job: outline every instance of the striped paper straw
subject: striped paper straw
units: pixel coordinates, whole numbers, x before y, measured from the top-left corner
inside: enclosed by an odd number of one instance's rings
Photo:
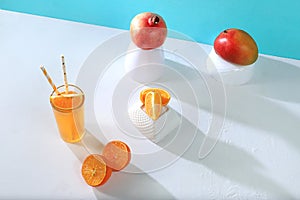
[[[57,88],[53,82],[51,78],[48,74],[44,66],[40,66],[40,68],[47,79],[49,83],[57,95],[60,95],[59,90],[58,92]]]
[[[61,56],[62,66],[64,79],[65,89],[66,90],[65,93],[68,94],[68,83],[67,79],[66,68],[65,64],[64,55]]]

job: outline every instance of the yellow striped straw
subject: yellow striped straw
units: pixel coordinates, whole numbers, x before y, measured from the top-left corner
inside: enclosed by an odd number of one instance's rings
[[[67,79],[66,68],[65,64],[64,55],[61,55],[62,66],[64,79],[65,89],[66,94],[68,94],[68,83]]]
[[[57,88],[53,82],[51,78],[48,74],[44,66],[40,66],[40,68],[50,84],[57,95],[60,95],[59,90],[58,92]]]

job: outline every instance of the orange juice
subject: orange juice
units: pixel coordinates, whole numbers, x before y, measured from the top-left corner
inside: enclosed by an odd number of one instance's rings
[[[74,85],[69,84],[69,91],[67,95],[63,90],[65,86],[61,86],[57,88],[61,94],[59,96],[53,91],[50,97],[50,102],[52,106],[57,125],[62,139],[66,142],[70,143],[74,143],[79,142],[82,138],[85,132],[84,121],[84,95],[81,89]]]

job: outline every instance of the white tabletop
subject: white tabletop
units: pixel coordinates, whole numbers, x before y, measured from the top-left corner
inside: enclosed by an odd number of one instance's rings
[[[147,198],[182,199],[190,198],[227,199],[267,199],[300,198],[300,132],[300,61],[264,55],[260,55],[257,64],[258,72],[248,84],[240,86],[226,86],[227,106],[227,114],[223,131],[217,145],[207,157],[201,160],[196,157],[199,149],[197,138],[187,152],[169,166],[153,172],[146,172],[134,165],[141,172],[137,174],[121,172],[114,173],[110,180],[102,187],[92,188],[85,183],[80,174],[82,160],[86,155],[82,146],[66,144],[60,139],[49,101],[50,88],[39,68],[41,64],[45,65],[55,82],[63,83],[60,68],[60,55],[64,53],[68,68],[68,78],[71,82],[75,80],[83,63],[94,49],[109,38],[122,32],[121,30],[5,11],[0,10],[0,61],[1,121],[2,133],[0,149],[0,198],[26,198],[119,199]],[[210,51],[211,46],[201,44],[206,51]],[[101,149],[101,144],[93,143],[99,146]]]

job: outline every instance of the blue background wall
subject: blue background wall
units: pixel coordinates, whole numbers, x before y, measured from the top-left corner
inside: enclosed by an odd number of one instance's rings
[[[252,35],[258,44],[260,53],[292,58],[300,59],[300,0],[196,0],[95,0],[0,0],[0,8],[4,9],[58,18],[87,23],[125,29],[129,29],[129,25],[132,18],[140,12],[149,11],[155,12],[163,16],[166,21],[169,28],[187,35],[199,42],[207,44],[213,44],[214,38],[224,29],[232,27],[243,29]]]

